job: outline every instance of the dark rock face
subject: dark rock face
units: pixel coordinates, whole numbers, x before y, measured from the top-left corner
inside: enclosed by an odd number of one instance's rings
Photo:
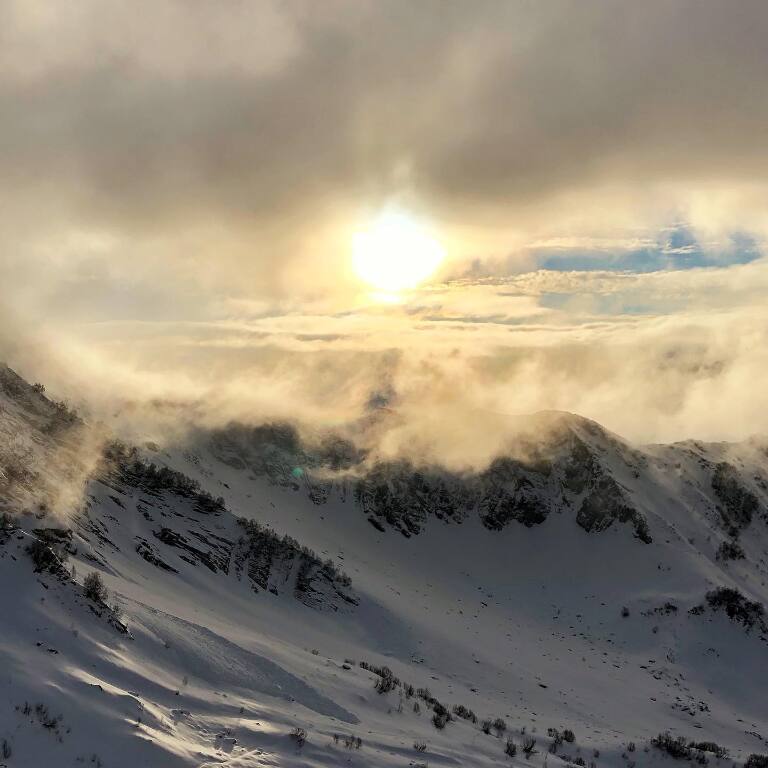
[[[227,573],[229,569],[229,560],[230,550],[220,545],[214,545],[212,549],[202,549],[191,544],[185,536],[169,528],[162,527],[159,531],[153,531],[153,535],[165,545],[182,550],[184,554],[179,556],[187,562],[193,565],[201,564],[214,573],[221,570]],[[200,538],[210,546],[210,542],[203,536],[195,531],[189,531],[196,538]]]
[[[576,521],[585,531],[599,533],[617,521],[632,524],[636,537],[647,544],[652,540],[645,517],[628,502],[624,491],[590,447],[577,437],[571,436],[554,447],[551,458],[536,456],[534,460],[521,461],[507,457],[498,458],[484,471],[478,474],[457,475],[435,469],[417,469],[404,462],[378,465],[355,481],[355,498],[377,529],[383,522],[407,535],[418,533],[429,516],[453,522],[461,522],[470,514],[477,513],[485,526],[492,530],[499,530],[514,522],[530,527],[543,523],[552,512],[574,511]]]
[[[632,524],[636,536],[645,543],[652,541],[644,516],[629,503],[625,493],[588,439],[605,445],[622,458],[630,450],[602,431],[597,424],[578,422],[588,437],[583,439],[568,425],[540,439],[524,439],[517,447],[525,458],[499,457],[481,472],[456,473],[434,466],[416,466],[405,460],[364,464],[365,455],[345,439],[327,435],[315,446],[306,445],[292,426],[270,425],[256,429],[236,425],[216,432],[208,442],[214,454],[229,466],[245,469],[274,483],[305,492],[314,504],[325,505],[334,489],[345,493],[349,488],[355,501],[374,527],[383,532],[388,527],[407,537],[420,533],[429,518],[458,523],[475,513],[490,530],[499,530],[515,522],[530,527],[543,523],[552,512],[571,512],[584,531],[600,533],[615,522]]]
[[[565,462],[563,480],[563,487],[574,494],[582,494],[600,476],[600,467],[594,455],[582,440],[575,439],[570,454]]]
[[[633,524],[636,536],[645,543],[650,543],[651,539],[647,524],[644,517],[636,510],[626,502],[625,497],[619,486],[612,477],[601,477],[594,485],[584,498],[577,512],[576,521],[585,531],[589,532],[593,531],[598,532],[605,530],[615,521]]]
[[[504,484],[494,484],[485,492],[479,503],[482,523],[491,530],[500,530],[512,521],[516,521],[528,527],[542,523],[548,516],[551,507],[537,494],[535,485],[526,476],[519,476]]]
[[[163,570],[174,573],[178,573],[178,570],[166,563],[160,556],[156,549],[143,537],[137,536],[136,552],[147,562]]]
[[[718,499],[722,505],[720,511],[726,525],[741,529],[749,525],[754,515],[760,511],[760,505],[756,496],[741,483],[739,474],[734,466],[726,462],[722,462],[716,465],[712,479],[712,487]]]
[[[359,464],[364,458],[364,453],[348,440],[335,435],[325,435],[314,445],[305,445],[294,426],[280,423],[271,423],[255,427],[248,427],[237,424],[212,432],[209,440],[212,451],[223,462],[236,469],[249,471],[257,476],[266,476],[274,484],[298,490],[304,482],[303,475],[307,470],[320,470],[332,472],[346,471]]]
[[[531,464],[505,457],[496,459],[478,479],[477,490],[479,497],[477,504],[483,524],[490,529],[499,530],[511,522],[516,521],[528,527],[542,523],[548,515],[551,506],[546,498],[547,481],[552,469],[550,463],[542,462]]]
[[[419,533],[428,516],[443,520],[461,521],[472,501],[469,491],[460,478],[443,472],[415,469],[406,462],[376,464],[365,476],[354,481],[354,497],[364,513],[387,524],[407,536]]]

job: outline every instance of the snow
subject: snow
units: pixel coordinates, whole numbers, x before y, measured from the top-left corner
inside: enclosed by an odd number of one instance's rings
[[[75,577],[36,572],[25,548],[38,528],[58,525],[51,512],[43,518],[17,486],[0,493],[18,526],[0,546],[0,733],[12,750],[7,766],[288,766],[561,766],[561,758],[547,752],[549,727],[573,729],[577,742],[560,746],[559,753],[611,768],[668,764],[669,758],[647,744],[661,730],[729,747],[732,762],[768,750],[768,709],[765,705],[766,640],[719,613],[688,614],[714,585],[736,586],[748,599],[766,603],[766,457],[761,442],[634,447],[587,422],[569,417],[568,424],[593,449],[649,524],[654,542],[644,545],[625,523],[587,534],[566,510],[530,528],[514,522],[497,531],[488,530],[474,514],[459,523],[428,518],[420,534],[407,538],[392,528],[374,529],[342,483],[332,486],[326,504],[314,504],[303,484],[296,490],[225,462],[203,437],[146,451],[152,461],[180,470],[226,501],[227,511],[212,515],[198,511],[191,500],[166,491],[155,496],[92,472],[84,488],[84,507],[65,522],[73,527]],[[294,596],[295,570],[275,562],[271,593],[231,569],[211,568],[153,535],[162,525],[205,552],[219,553],[211,534],[235,542],[241,530],[234,516],[255,519],[331,558],[350,575],[357,606],[338,599],[333,590],[321,591],[313,607]],[[0,436],[33,447],[28,458],[46,487],[55,484],[71,450],[39,429],[49,414],[45,402],[1,391]],[[723,460],[733,464],[764,510],[739,536],[746,560],[721,562],[714,556],[724,534],[711,484],[712,467]],[[360,661],[389,666],[400,680],[424,688],[448,707],[462,703],[482,718],[504,717],[509,731],[501,739],[458,717],[437,731],[425,701],[373,690],[377,675],[358,666]],[[96,606],[82,594],[83,577],[93,569],[100,572],[131,634],[120,633],[106,607]],[[146,540],[172,570],[158,568],[135,551],[138,539]],[[522,730],[536,738],[538,752],[526,760],[520,749]],[[47,729],[34,708],[39,703],[59,722]],[[507,735],[519,745],[515,759],[503,755]],[[349,734],[362,738],[361,749],[344,747]],[[303,747],[290,734],[296,727],[307,731]],[[669,601],[678,611],[655,611]]]

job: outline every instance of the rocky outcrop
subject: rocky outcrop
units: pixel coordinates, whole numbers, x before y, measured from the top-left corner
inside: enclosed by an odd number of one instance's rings
[[[643,516],[627,502],[625,496],[614,479],[610,477],[605,476],[599,478],[592,486],[581,502],[576,517],[576,522],[587,532],[599,532],[607,529],[616,521],[623,523],[632,523],[637,538],[646,543],[651,543],[651,538],[647,522]]]
[[[430,518],[458,524],[475,513],[486,527],[495,531],[515,523],[530,527],[543,523],[552,513],[570,513],[581,528],[590,533],[600,533],[615,523],[631,525],[637,538],[646,543],[652,540],[644,515],[635,508],[603,459],[601,450],[627,463],[632,460],[643,463],[630,448],[589,420],[563,415],[554,424],[520,441],[516,448],[518,456],[501,456],[480,472],[455,473],[436,466],[417,466],[405,460],[371,462],[347,440],[329,435],[311,446],[303,441],[294,427],[272,424],[253,429],[237,425],[214,432],[207,443],[215,456],[228,465],[267,478],[273,483],[305,493],[315,505],[324,505],[335,490],[351,488],[354,500],[374,527],[381,531],[392,528],[407,537],[420,533]]]
[[[754,515],[760,511],[760,504],[756,495],[742,484],[739,473],[732,464],[725,462],[720,462],[715,467],[712,479],[712,487],[715,494],[720,503],[720,513],[726,526],[737,531],[744,528],[750,524]]]

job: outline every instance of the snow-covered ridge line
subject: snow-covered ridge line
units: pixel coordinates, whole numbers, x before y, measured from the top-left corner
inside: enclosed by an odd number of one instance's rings
[[[459,523],[476,515],[488,529],[500,530],[517,521],[527,527],[540,525],[552,514],[569,514],[584,531],[599,533],[618,523],[628,524],[639,541],[647,544],[653,539],[650,523],[656,511],[642,499],[648,486],[666,487],[680,483],[681,458],[698,477],[682,479],[688,485],[698,484],[702,503],[719,516],[729,537],[734,541],[756,516],[765,519],[768,508],[768,474],[765,470],[768,443],[714,444],[659,446],[634,447],[589,420],[565,413],[549,412],[534,415],[525,429],[519,430],[508,455],[497,457],[485,469],[457,472],[429,464],[415,465],[411,461],[374,460],[349,440],[333,433],[307,444],[291,424],[268,424],[252,427],[237,424],[197,435],[198,448],[223,464],[251,477],[264,478],[271,484],[304,493],[315,504],[322,507],[331,499],[353,499],[375,528],[381,531],[391,527],[407,537],[418,534],[430,518]]]

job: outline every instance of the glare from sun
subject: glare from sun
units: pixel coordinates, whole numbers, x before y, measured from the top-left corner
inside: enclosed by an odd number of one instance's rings
[[[353,265],[358,277],[379,292],[390,295],[414,288],[432,276],[445,257],[444,249],[427,225],[408,213],[400,211],[385,211],[377,216],[368,227],[355,233],[353,240]]]

